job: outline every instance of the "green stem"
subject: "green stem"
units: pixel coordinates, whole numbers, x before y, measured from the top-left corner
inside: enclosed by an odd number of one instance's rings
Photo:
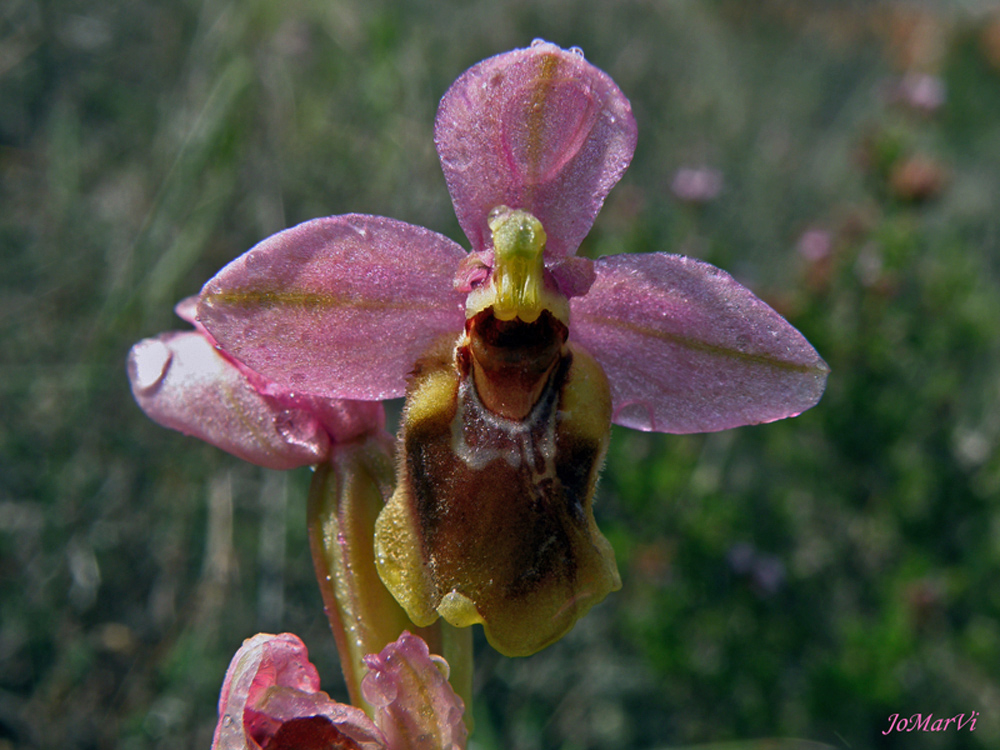
[[[308,512],[309,539],[315,569],[330,626],[335,638],[351,702],[373,716],[373,708],[362,698],[361,681],[367,670],[362,660],[364,655],[379,652],[406,630],[422,637],[433,653],[441,654],[449,662],[452,686],[466,703],[467,724],[471,723],[472,642],[470,629],[456,630],[440,621],[427,628],[417,628],[381,582],[375,566],[373,545],[375,521],[392,489],[394,478],[391,437],[383,433],[335,446],[331,460],[316,468],[309,493]]]

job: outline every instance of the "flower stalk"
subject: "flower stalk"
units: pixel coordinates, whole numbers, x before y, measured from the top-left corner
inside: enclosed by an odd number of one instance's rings
[[[375,522],[394,483],[392,438],[384,432],[377,432],[334,447],[330,460],[316,467],[309,493],[307,512],[310,546],[316,573],[326,612],[334,637],[352,704],[374,716],[374,707],[364,697],[362,682],[369,670],[364,657],[379,652],[407,630],[423,638],[433,653],[442,654],[450,666],[453,687],[468,705],[471,699],[472,656],[470,630],[457,631],[440,623],[424,628],[416,627],[382,583],[375,568],[373,543]]]

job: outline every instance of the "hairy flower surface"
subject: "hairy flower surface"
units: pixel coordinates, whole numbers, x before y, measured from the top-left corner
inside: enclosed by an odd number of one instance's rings
[[[360,709],[338,703],[319,690],[320,680],[315,667],[309,662],[307,648],[297,636],[287,633],[279,635],[259,634],[245,641],[230,663],[220,696],[218,720],[212,750],[460,750],[465,747],[466,732],[462,719],[464,707],[442,673],[448,666],[440,657],[432,657],[422,639],[404,632],[397,641],[386,646],[380,654],[366,658],[370,670],[365,680],[379,688],[373,689],[374,721]]]
[[[288,392],[335,399],[378,400],[406,395],[395,493],[377,523],[376,552],[380,575],[416,625],[428,625],[440,615],[457,626],[481,622],[492,645],[508,655],[532,654],[563,635],[582,614],[620,584],[612,550],[594,523],[591,505],[612,422],[639,429],[683,433],[718,430],[794,416],[818,402],[829,368],[799,332],[725,272],[697,260],[659,253],[611,256],[592,261],[574,256],[608,193],[630,164],[637,132],[629,102],[610,78],[574,52],[542,42],[483,61],[462,75],[440,101],[434,137],[458,219],[472,246],[470,254],[442,235],[388,218],[353,214],[310,221],[268,238],[222,270],[202,291],[197,316],[226,353]]]

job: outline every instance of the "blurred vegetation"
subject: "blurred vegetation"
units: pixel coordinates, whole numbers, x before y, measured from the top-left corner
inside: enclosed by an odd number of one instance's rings
[[[700,256],[736,274],[802,329],[833,368],[821,405],[796,420],[704,436],[656,436],[616,430],[596,511],[618,554],[625,584],[555,647],[527,660],[506,660],[479,643],[475,743],[482,748],[649,748],[770,737],[804,737],[840,748],[995,748],[1000,741],[1000,227],[1000,18],[994,2],[911,3],[709,0],[499,0],[461,3],[331,0],[86,3],[70,0],[5,0],[0,14],[0,748],[208,748],[225,666],[242,639],[262,629],[302,634],[332,694],[344,695],[306,549],[304,495],[309,472],[268,473],[148,422],[131,401],[122,362],[133,341],[180,325],[170,310],[223,264],[275,230],[315,216],[357,211],[395,216],[460,238],[431,140],[436,103],[451,81],[473,62],[540,37],[583,49],[631,98],[641,132],[636,158],[583,247],[584,254],[667,251]],[[975,731],[883,735],[892,713],[946,716],[979,711]],[[680,200],[669,187],[682,166],[718,169],[723,189],[713,200]]]

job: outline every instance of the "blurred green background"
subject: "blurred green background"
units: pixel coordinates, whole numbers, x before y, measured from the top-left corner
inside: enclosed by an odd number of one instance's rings
[[[599,523],[616,548],[625,584],[554,647],[530,659],[505,660],[477,640],[477,748],[647,748],[770,737],[805,737],[842,749],[1000,747],[1000,16],[994,2],[909,3],[712,0],[495,0],[488,2],[325,0],[134,0],[130,3],[4,0],[0,10],[0,748],[209,748],[222,674],[242,639],[260,630],[298,632],[308,644],[329,691],[344,694],[306,548],[304,496],[309,471],[284,475],[259,469],[147,421],[129,396],[123,361],[133,341],[181,325],[170,309],[228,261],[270,233],[315,216],[357,211],[394,216],[461,239],[431,140],[436,103],[449,84],[473,62],[542,37],[583,51],[630,96],[640,129],[636,157],[582,248],[586,255],[664,250],[701,257],[729,270],[787,316],[811,340],[833,369],[823,402],[799,419],[704,436],[657,436],[617,430],[596,506]],[[973,713],[976,731],[883,735],[890,715]],[[678,196],[671,180],[683,167],[717,169],[719,194]]]

